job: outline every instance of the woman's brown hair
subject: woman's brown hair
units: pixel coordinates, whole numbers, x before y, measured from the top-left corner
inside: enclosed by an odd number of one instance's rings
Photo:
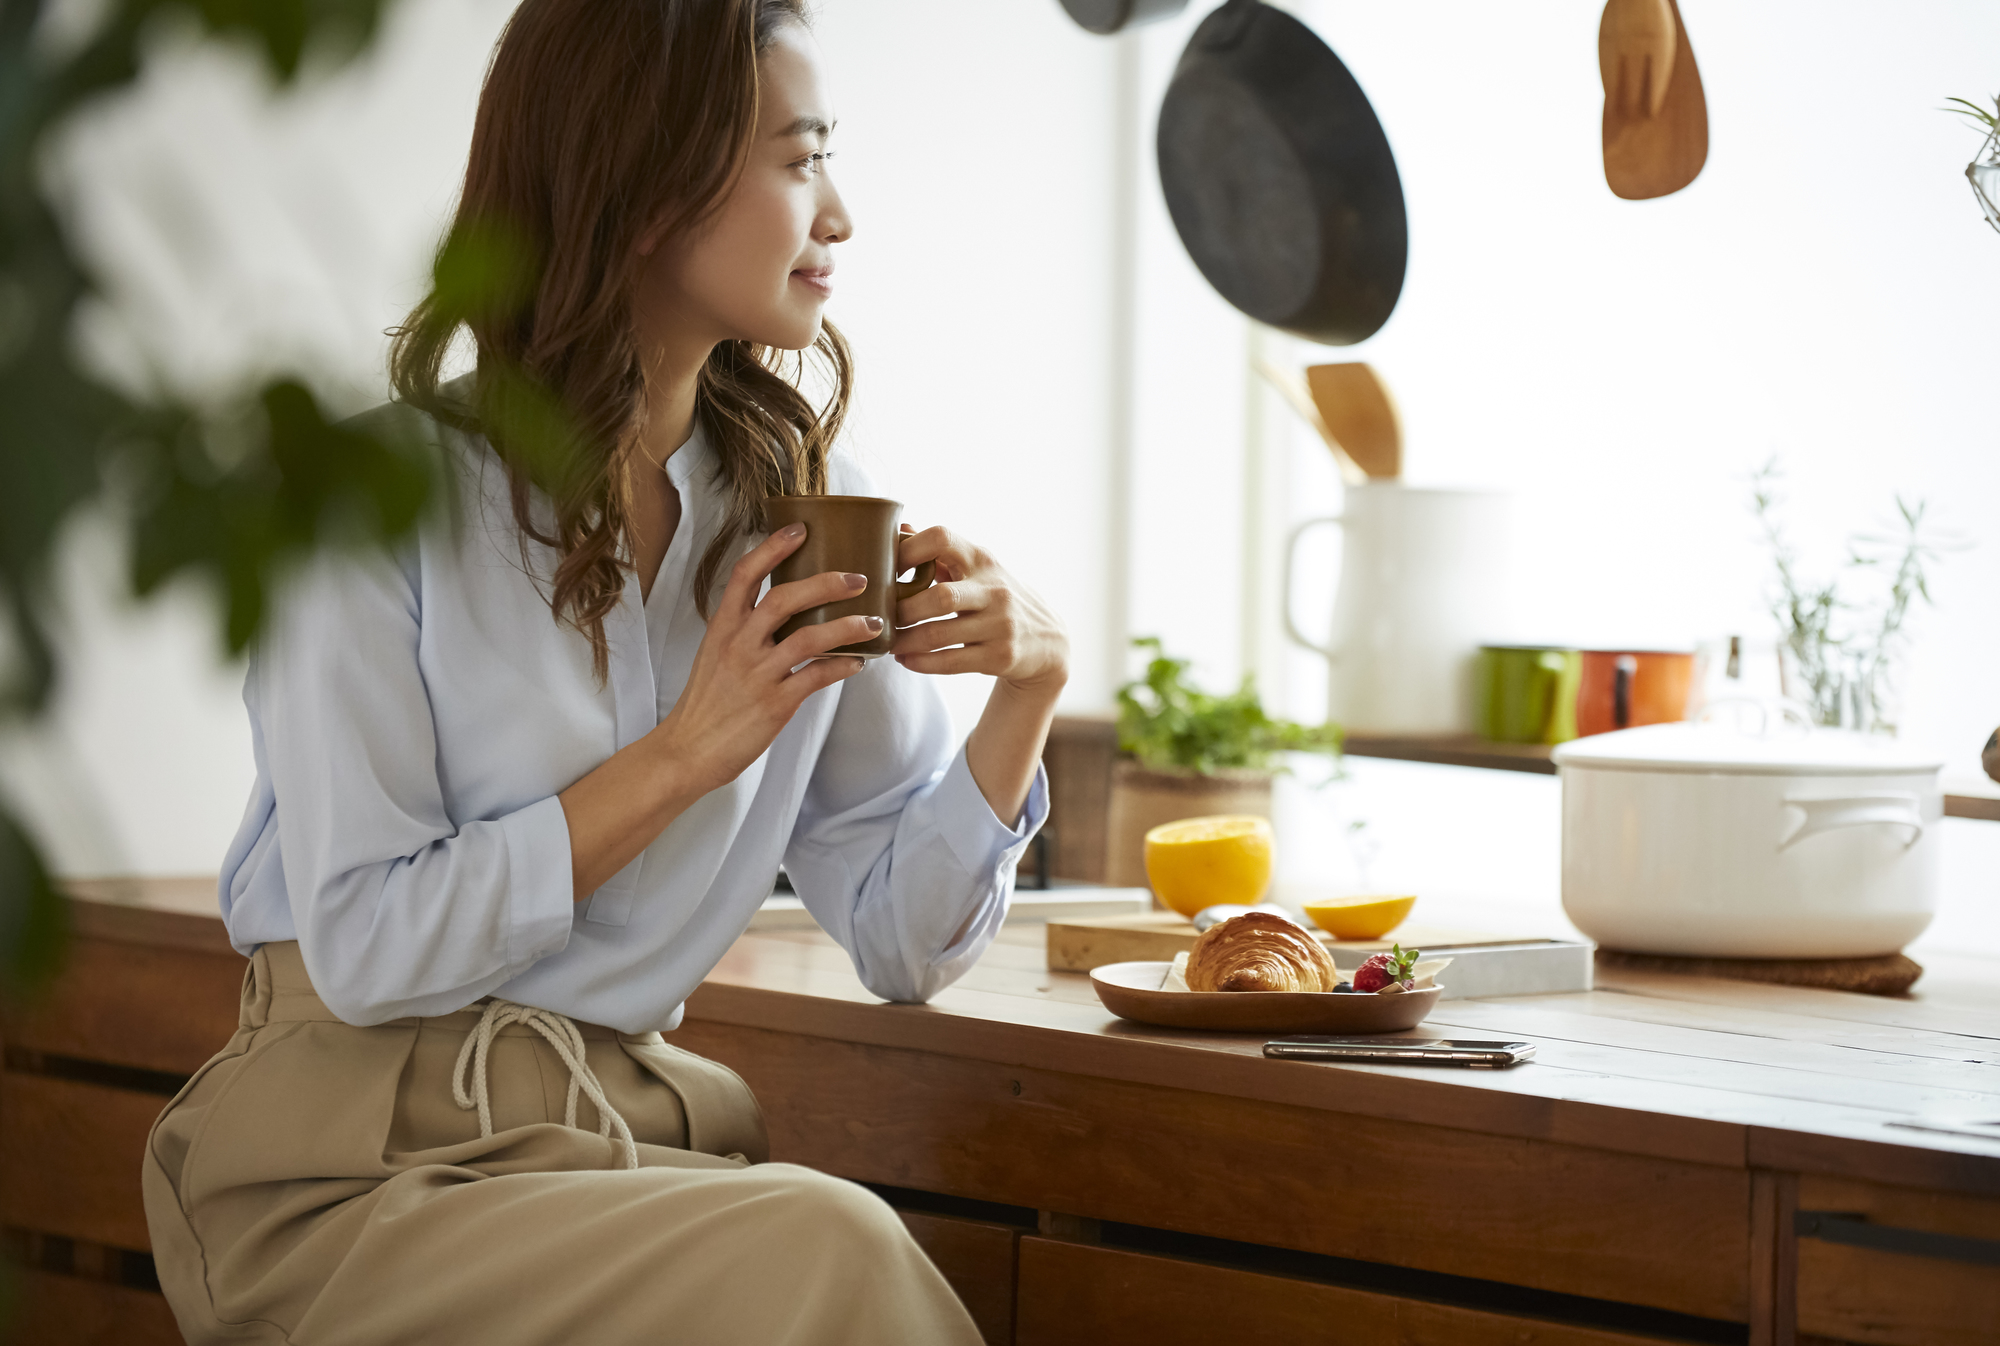
[[[600,680],[609,666],[604,621],[621,597],[629,560],[627,471],[643,428],[645,375],[630,312],[641,234],[659,225],[667,238],[702,224],[726,193],[749,152],[757,115],[757,57],[784,22],[805,22],[804,0],[524,0],[506,25],[481,93],[462,196],[426,296],[394,336],[390,375],[399,398],[450,423],[485,436],[507,469],[524,555],[529,538],[556,550],[550,608],[589,637]],[[825,323],[813,349],[827,362],[831,395],[817,411],[783,373],[783,353],[737,340],[716,347],[700,372],[696,415],[717,458],[728,507],[694,577],[697,605],[705,618],[717,579],[742,537],[760,529],[762,504],[772,494],[824,494],[829,451],[843,419],[853,376],[848,348],[836,329]],[[470,328],[478,367],[467,405],[439,392],[445,355],[461,326]],[[535,487],[553,504],[553,519],[533,517]]]

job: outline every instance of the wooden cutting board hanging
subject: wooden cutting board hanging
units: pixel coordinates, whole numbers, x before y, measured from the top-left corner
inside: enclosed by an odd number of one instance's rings
[[[1700,74],[1675,0],[1663,0],[1672,18],[1674,48],[1670,76],[1656,112],[1648,110],[1649,97],[1618,96],[1621,86],[1617,37],[1645,28],[1643,10],[1655,7],[1661,0],[1608,0],[1600,30],[1600,63],[1606,94],[1602,125],[1603,160],[1607,183],[1617,197],[1636,200],[1665,196],[1688,186],[1704,167],[1708,146],[1707,112]],[[1623,77],[1629,89],[1633,70],[1629,64]]]

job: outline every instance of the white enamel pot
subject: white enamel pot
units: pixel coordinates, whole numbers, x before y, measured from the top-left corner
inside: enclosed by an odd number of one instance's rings
[[[1940,762],[1882,737],[1813,728],[1752,707],[1752,733],[1736,722],[1646,726],[1573,741],[1554,750],[1563,788],[1562,893],[1565,910],[1579,929],[1607,948],[1668,955],[1758,958],[1841,958],[1894,954],[1925,930],[1937,909],[1939,877]]]

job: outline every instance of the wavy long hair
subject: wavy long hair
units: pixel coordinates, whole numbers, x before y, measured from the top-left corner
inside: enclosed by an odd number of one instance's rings
[[[390,378],[401,400],[487,440],[507,470],[524,563],[530,538],[556,551],[548,597],[553,615],[588,637],[600,681],[609,669],[604,619],[618,605],[632,560],[628,474],[644,428],[646,372],[631,313],[642,233],[663,224],[666,238],[700,226],[720,204],[747,158],[757,118],[757,58],[784,23],[808,21],[804,0],[524,0],[506,25],[481,92],[461,199],[434,268],[432,289],[393,336]],[[718,458],[727,506],[695,576],[697,607],[706,619],[717,580],[743,537],[760,529],[763,502],[772,495],[825,493],[829,452],[844,420],[853,368],[846,342],[829,322],[811,349],[826,365],[828,400],[816,409],[798,388],[806,357],[734,340],[714,348],[699,374],[696,416]],[[478,359],[469,399],[450,398],[440,388],[447,351],[462,330],[469,330]],[[536,518],[534,489],[545,494],[553,511]]]

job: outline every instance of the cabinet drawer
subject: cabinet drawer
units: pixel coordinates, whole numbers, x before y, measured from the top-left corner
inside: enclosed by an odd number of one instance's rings
[[[1799,1180],[1796,1297],[1800,1334],[1874,1346],[1991,1346],[2000,1340],[2000,1265],[1956,1258],[2000,1251],[2000,1200],[1807,1176]],[[1818,1236],[1810,1233],[1814,1214],[1831,1215]],[[1898,1231],[1948,1236],[1941,1240],[1900,1238]]]
[[[142,1202],[140,1175],[147,1135],[167,1100],[161,1096],[8,1071],[0,1075],[0,1224],[122,1249],[149,1250],[150,1240]]]
[[[1464,1346],[1660,1346],[1660,1339],[1537,1320],[1143,1253],[1026,1236],[1020,1242],[1016,1346],[1100,1346],[1107,1342],[1146,1342],[1150,1346],[1294,1346],[1299,1343],[1367,1342],[1387,1346],[1440,1342]]]
[[[958,1295],[989,1346],[1006,1346],[1014,1340],[1015,1277],[1016,1243],[1022,1231],[1014,1226],[941,1214],[898,1209],[898,1214],[915,1240]]]

